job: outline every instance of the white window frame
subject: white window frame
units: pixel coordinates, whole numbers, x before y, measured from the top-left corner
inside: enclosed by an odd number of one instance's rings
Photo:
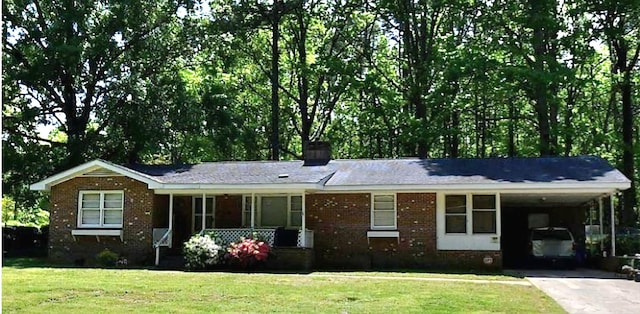
[[[484,251],[499,251],[501,248],[500,240],[501,236],[501,195],[500,191],[494,190],[464,190],[462,191],[449,191],[437,192],[436,201],[436,246],[438,250],[464,250],[475,251],[479,250]],[[473,233],[472,200],[468,199],[474,195],[495,195],[496,207],[496,233]],[[466,228],[466,233],[446,233],[446,223],[445,219],[446,205],[446,195],[466,195],[467,202],[466,211],[467,215]]]
[[[497,221],[498,217],[497,210],[498,206],[497,201],[498,203],[498,198],[496,194],[490,193],[473,193],[468,195],[468,200],[472,201],[471,208],[471,233],[478,235],[497,235],[498,222]],[[495,218],[494,223],[496,231],[492,232],[476,232],[473,228],[473,220],[475,217],[475,212],[495,212]],[[481,209],[475,208],[475,204],[473,204],[473,196],[494,196],[494,201],[493,208],[489,209]]]
[[[191,221],[192,233],[201,230],[202,226],[202,222],[197,227],[195,224],[196,218],[196,214],[201,215],[202,213],[202,206],[197,208],[195,199],[202,199],[202,195],[196,195],[192,197],[192,212]],[[216,199],[216,195],[206,195],[204,200],[211,198],[212,200],[212,204],[211,208],[208,207],[206,208],[207,212],[203,218],[206,222],[206,217],[208,216],[213,218],[213,222],[214,226],[210,226],[213,228],[215,225],[215,217]],[[209,214],[209,209],[211,211]]]
[[[124,190],[80,190],[78,196],[78,213],[77,224],[79,228],[123,228],[124,210]],[[84,195],[90,194],[100,194],[99,207],[99,224],[82,224],[83,212],[82,203]],[[121,194],[121,206],[118,208],[113,208],[105,209],[104,203],[105,201],[105,194]],[[104,224],[104,216],[105,210],[121,210],[120,224]]]
[[[486,193],[480,192],[475,192],[471,193],[448,193],[444,194],[444,210],[443,208],[446,225],[446,217],[450,215],[455,216],[460,215],[458,216],[466,215],[466,233],[447,233],[445,224],[445,234],[450,235],[457,235],[455,234],[464,235],[474,234],[479,235],[496,235],[498,232],[498,218],[499,198],[497,193],[487,192]],[[492,233],[478,233],[474,232],[473,227],[473,215],[474,211],[492,212],[496,212],[496,231]],[[446,211],[446,196],[451,196],[453,195],[466,196],[466,210],[464,214],[463,213],[447,214]],[[490,196],[494,196],[494,208],[490,209],[476,209],[473,203],[473,196]]]
[[[468,224],[470,215],[469,214],[469,194],[465,193],[454,193],[450,194],[446,194],[444,197],[444,219],[445,227],[444,225],[445,234],[450,235],[454,235],[459,234],[461,235],[468,234],[469,230]],[[465,196],[465,213],[447,213],[447,207],[446,200],[447,196]],[[446,232],[446,221],[449,216],[465,216],[465,232]]]
[[[370,198],[370,226],[371,230],[397,230],[397,193],[371,193]],[[393,196],[393,225],[385,226],[375,226],[375,217],[374,213],[375,209],[375,196]],[[385,211],[391,211],[390,209]]]
[[[258,194],[254,195],[255,201],[255,227],[266,228],[284,227],[282,226],[265,226],[261,225],[262,211],[262,197],[287,197],[287,222],[285,227],[293,229],[294,228],[300,229],[303,226],[292,226],[291,221],[291,216],[292,212],[298,212],[296,211],[292,211],[292,197],[300,197],[302,202],[304,202],[304,198],[302,194],[281,194],[276,193],[272,194]],[[251,227],[251,194],[246,194],[242,196],[242,225],[247,227]],[[302,215],[302,205],[299,211]],[[248,214],[248,217],[245,215]]]

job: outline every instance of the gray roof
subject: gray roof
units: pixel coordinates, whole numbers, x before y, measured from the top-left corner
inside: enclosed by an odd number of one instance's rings
[[[281,183],[285,184],[312,183],[322,183],[336,171],[327,166],[304,167],[302,161],[242,161],[240,162],[208,162],[191,165],[164,165],[160,166],[142,165],[129,165],[128,168],[145,174],[163,183],[176,184],[268,184]]]
[[[354,185],[420,185],[506,183],[601,182],[616,183],[630,182],[625,176],[601,158],[588,156],[578,157],[506,158],[467,159],[463,158],[455,159],[406,159],[384,160],[340,160],[333,162],[336,168],[336,172],[327,183],[327,186]]]
[[[323,166],[304,166],[302,161],[210,162],[192,165],[154,166],[135,165],[126,167],[147,175],[162,183],[175,184],[263,184],[286,183],[323,183],[327,186],[393,185],[489,184],[494,183],[561,183],[582,182],[605,183],[628,183],[628,179],[602,158],[590,156],[573,157],[509,158],[467,159],[385,159],[363,160],[333,160]]]

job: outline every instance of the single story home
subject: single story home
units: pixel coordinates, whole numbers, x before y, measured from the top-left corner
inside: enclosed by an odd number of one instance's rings
[[[289,239],[279,241],[310,255],[316,267],[366,268],[371,267],[502,267],[505,256],[526,249],[527,215],[543,213],[547,224],[570,227],[575,233],[584,235],[587,208],[599,205],[601,225],[603,203],[607,205],[617,193],[630,187],[630,180],[601,158],[589,156],[569,157],[460,159],[418,159],[328,160],[328,154],[320,153],[305,161],[258,161],[208,162],[190,165],[118,165],[102,160],[94,160],[50,177],[32,185],[30,189],[50,192],[50,229],[49,258],[59,261],[90,260],[106,247],[135,263],[157,263],[169,249],[179,252],[182,245],[190,236],[203,230],[212,230],[226,241],[234,241],[255,231],[273,244],[279,245],[277,230],[289,230]]]

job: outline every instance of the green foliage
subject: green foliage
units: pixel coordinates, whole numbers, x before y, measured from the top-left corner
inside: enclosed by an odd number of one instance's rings
[[[99,253],[95,257],[98,264],[99,265],[105,267],[115,267],[118,260],[119,256],[118,254],[106,248]]]
[[[17,206],[15,201],[9,196],[2,197],[2,221],[3,225],[16,226],[31,226],[40,228],[49,224],[49,212],[42,210],[40,206],[36,206],[31,208],[21,209]]]
[[[638,139],[640,100],[637,52],[639,1],[507,1],[374,1],[356,0],[288,1],[210,1],[208,11],[190,1],[97,2],[82,0],[71,5],[55,2],[3,1],[3,192],[15,200],[19,212],[30,213],[42,196],[27,189],[29,184],[96,156],[120,163],[189,163],[218,160],[262,160],[269,157],[273,128],[279,135],[282,159],[300,159],[305,140],[330,140],[335,158],[392,158],[418,155],[432,157],[487,157],[555,155],[600,155],[622,169],[636,183],[640,177],[640,147]],[[278,127],[272,126],[272,61],[278,57]],[[272,45],[274,16],[278,16],[279,52],[274,56]]]

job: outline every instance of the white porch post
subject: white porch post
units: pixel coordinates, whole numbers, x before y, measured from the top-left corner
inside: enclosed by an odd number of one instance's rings
[[[614,195],[616,194],[611,194],[610,198],[610,202],[611,222],[611,257],[616,256],[616,247],[615,228],[615,221],[614,200]]]
[[[603,231],[603,200],[601,196],[598,200],[599,210],[599,227],[601,239],[604,234]]]
[[[169,196],[169,224],[168,228],[170,233],[169,238],[169,248],[173,247],[172,246],[172,241],[173,233],[172,235],[173,223],[173,193],[170,193]]]
[[[302,206],[301,213],[301,245],[302,247],[306,247],[306,217],[305,219],[306,213],[306,204],[305,206],[306,200],[306,194],[303,190],[302,195],[301,203],[302,201],[301,208]]]
[[[204,192],[202,195],[202,231],[204,231],[206,227],[206,195]]]
[[[251,196],[251,229],[254,229],[255,225],[255,193],[252,193]]]

